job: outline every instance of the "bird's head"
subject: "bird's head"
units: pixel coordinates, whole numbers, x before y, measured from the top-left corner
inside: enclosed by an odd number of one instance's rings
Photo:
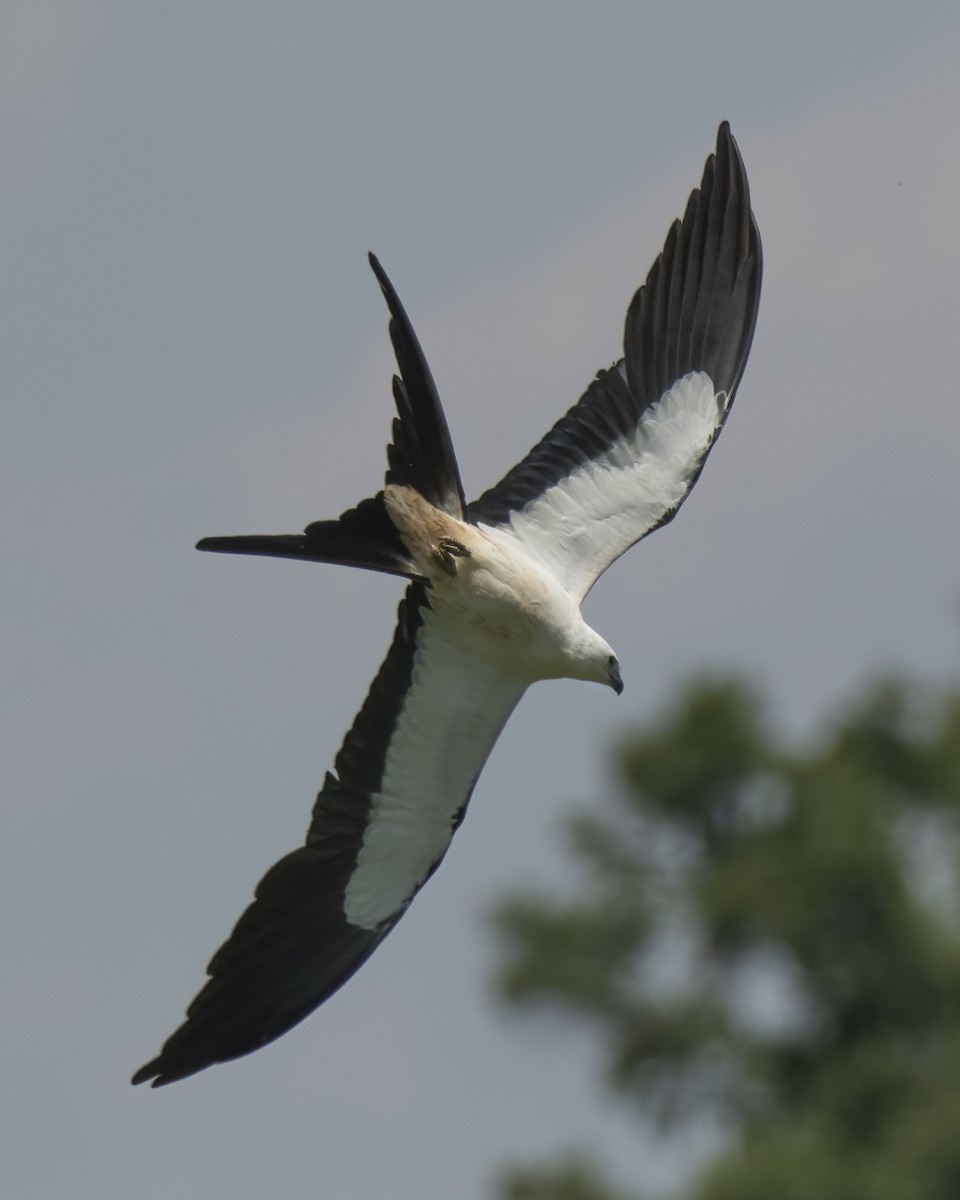
[[[586,623],[582,623],[578,631],[577,643],[572,655],[577,664],[575,677],[609,686],[619,695],[623,692],[624,686],[621,675],[619,661],[609,644]]]

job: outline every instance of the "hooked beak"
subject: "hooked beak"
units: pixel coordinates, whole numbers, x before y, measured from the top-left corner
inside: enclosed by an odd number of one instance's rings
[[[615,657],[611,657],[608,664],[609,683],[618,696],[622,694],[624,687],[620,671],[619,663]]]

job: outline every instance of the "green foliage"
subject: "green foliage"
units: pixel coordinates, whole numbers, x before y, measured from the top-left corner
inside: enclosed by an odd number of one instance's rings
[[[502,1194],[505,1200],[638,1200],[636,1193],[630,1195],[610,1187],[594,1164],[577,1157],[571,1157],[564,1160],[556,1166],[546,1170],[516,1171],[504,1179]]]
[[[957,1200],[960,1187],[960,695],[935,695],[897,680],[870,688],[812,751],[787,751],[763,726],[760,703],[741,682],[711,682],[692,685],[658,726],[633,736],[617,753],[623,788],[616,804],[576,819],[567,832],[581,869],[573,900],[524,895],[504,903],[497,918],[504,946],[502,993],[515,1006],[558,1008],[599,1031],[605,1042],[607,1080],[644,1115],[679,1129],[707,1114],[731,1130],[730,1144],[688,1195],[707,1200]],[[602,1200],[613,1193],[594,1173],[573,1175],[562,1169],[514,1175],[501,1194],[513,1200]]]

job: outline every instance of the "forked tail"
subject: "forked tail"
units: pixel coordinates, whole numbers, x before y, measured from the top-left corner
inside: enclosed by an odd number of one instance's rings
[[[437,390],[416,335],[394,289],[376,257],[371,252],[369,260],[390,310],[389,331],[400,371],[392,380],[398,416],[393,420],[392,441],[387,450],[388,464],[385,482],[412,487],[433,506],[462,520],[466,507],[455,454]],[[335,563],[415,578],[422,578],[385,508],[382,491],[335,519],[313,522],[300,534],[206,537],[196,544],[200,550]]]

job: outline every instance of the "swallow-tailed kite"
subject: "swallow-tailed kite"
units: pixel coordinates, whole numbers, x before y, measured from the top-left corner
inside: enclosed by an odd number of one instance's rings
[[[626,314],[623,359],[598,374],[579,401],[501,481],[468,506],[437,390],[408,318],[379,261],[369,256],[390,312],[390,334],[400,370],[392,385],[397,409],[384,489],[336,519],[312,523],[299,535],[204,538],[199,549],[346,564],[409,578],[391,647],[317,797],[305,844],[279,860],[260,881],[253,901],[208,966],[209,980],[189,1007],[186,1020],[132,1080],[162,1085],[248,1053],[278,1037],[320,1005],[358,969],[396,924],[442,859],[461,820],[477,777],[506,721],[530,683],[559,676],[594,681],[622,691],[619,662],[609,644],[582,620],[580,604],[599,576],[628,548],[673,517],[697,479],[730,410],[754,333],[761,279],[761,249],[742,159],[725,122],[696,189]]]

